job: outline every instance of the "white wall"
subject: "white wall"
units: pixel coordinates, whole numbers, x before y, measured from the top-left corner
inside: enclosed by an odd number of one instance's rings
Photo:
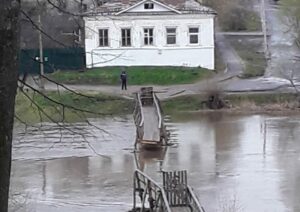
[[[109,18],[101,17],[85,18],[86,34],[85,46],[87,52],[86,57],[87,67],[114,66],[139,66],[143,65],[166,66],[189,66],[194,67],[199,66],[211,69],[214,69],[214,26],[213,16],[207,15],[169,15],[161,16],[155,15],[146,17],[144,16],[126,16]],[[189,45],[188,26],[200,26],[200,45]],[[154,27],[154,46],[143,46],[143,27]],[[98,33],[99,28],[109,28],[109,33],[110,43],[109,47],[98,47],[99,40]],[[131,28],[132,47],[122,47],[120,44],[121,32],[121,28]],[[166,44],[166,27],[177,27],[177,44],[172,46]]]

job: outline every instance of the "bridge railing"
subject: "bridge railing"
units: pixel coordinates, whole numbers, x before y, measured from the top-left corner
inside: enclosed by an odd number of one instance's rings
[[[141,97],[140,93],[137,93],[137,98],[139,105],[138,104],[139,110],[140,116],[141,116],[139,125],[140,127],[144,124],[144,120],[143,109],[141,106],[142,106]]]
[[[189,206],[191,210],[191,211],[196,212],[205,212],[204,208],[201,205],[197,197],[194,193],[191,187],[189,185],[187,188],[187,192],[189,204]]]
[[[194,212],[205,212],[199,201],[194,193],[192,189],[187,183],[187,172],[188,171],[185,170],[181,171],[175,171],[167,172],[163,171],[163,187],[166,193],[167,198],[168,202],[171,207],[188,207]]]
[[[144,134],[144,121],[143,108],[141,106],[141,97],[139,93],[137,93],[136,96],[136,101],[134,111],[133,113],[135,125],[136,125],[136,139],[135,148],[137,144],[137,141],[143,138]]]
[[[138,170],[137,169],[134,173],[134,189],[133,196],[134,194],[133,205],[133,210],[131,211],[137,211],[141,212],[146,211],[146,207],[150,208],[150,211],[157,212],[171,212],[171,211],[165,192],[163,188],[159,186],[156,182],[144,173]],[[140,200],[140,204],[138,207],[137,200],[137,195],[139,196]]]
[[[155,94],[154,92],[153,94],[153,98],[156,109],[158,116],[158,127],[160,130],[163,126],[162,125],[162,118],[160,106],[158,98]]]

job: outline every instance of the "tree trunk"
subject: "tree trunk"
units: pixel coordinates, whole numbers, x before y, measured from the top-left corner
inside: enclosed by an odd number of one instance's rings
[[[0,13],[0,211],[4,212],[8,211],[8,205],[9,189],[11,165],[11,159],[12,137],[14,114],[15,96],[17,87],[18,65],[19,41],[19,22],[20,0],[1,0]]]

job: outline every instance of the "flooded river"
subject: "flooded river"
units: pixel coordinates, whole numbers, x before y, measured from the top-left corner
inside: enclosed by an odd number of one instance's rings
[[[90,120],[92,125],[81,123],[61,129],[54,125],[48,124],[41,126],[42,132],[38,129],[16,127],[14,140],[11,191],[12,206],[10,211],[31,212],[77,212],[81,211],[96,212],[124,212],[132,208],[132,197],[133,171],[138,167],[155,179],[160,179],[160,169],[169,170],[179,170],[184,169],[188,171],[188,182],[193,188],[207,212],[235,212],[239,211],[248,212],[300,212],[300,116],[239,115],[216,113],[204,115],[193,113],[168,118],[167,126],[171,133],[172,146],[163,151],[154,153],[144,152],[133,154],[133,146],[135,138],[135,128],[131,116],[96,120]]]

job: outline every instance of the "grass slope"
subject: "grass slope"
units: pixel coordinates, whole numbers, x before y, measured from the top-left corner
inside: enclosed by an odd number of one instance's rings
[[[133,101],[125,99],[118,97],[110,96],[99,94],[95,95],[91,95],[90,94],[91,98],[75,95],[77,94],[66,92],[61,93],[53,92],[47,92],[46,95],[50,98],[65,105],[71,106],[80,109],[77,111],[54,103],[46,98],[28,91],[27,95],[29,95],[34,101],[49,117],[47,117],[44,113],[39,111],[35,105],[24,95],[22,93],[18,93],[16,99],[16,105],[15,112],[16,116],[28,123],[47,122],[54,120],[60,122],[62,121],[69,122],[83,121],[87,118],[93,118],[101,116],[100,114],[107,115],[117,115],[128,114],[132,113],[133,109]],[[80,112],[79,110],[91,111],[91,113],[84,112]],[[63,120],[63,118],[63,112],[65,116]]]

